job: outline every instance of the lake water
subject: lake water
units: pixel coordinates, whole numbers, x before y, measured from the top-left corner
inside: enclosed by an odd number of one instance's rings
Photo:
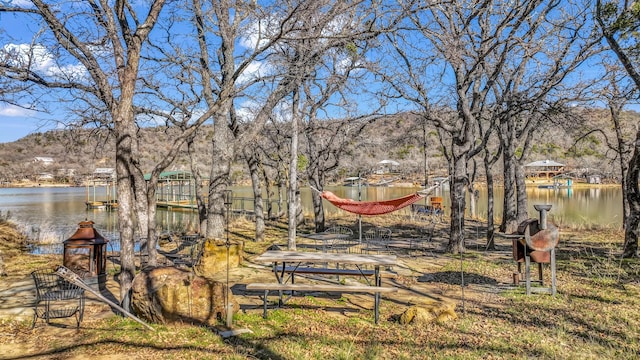
[[[23,232],[34,240],[45,240],[60,243],[74,233],[80,221],[87,220],[93,221],[97,230],[106,238],[117,238],[117,213],[105,210],[87,210],[85,205],[88,195],[93,199],[94,193],[88,194],[86,188],[71,187],[69,188],[0,188],[0,208],[1,216],[6,216],[8,212],[12,221],[18,224]],[[532,188],[528,189],[530,217],[539,217],[533,208],[533,204],[549,204],[553,206],[549,214],[550,220],[565,224],[599,224],[617,227],[622,227],[621,189],[617,187],[605,188],[576,188],[546,189]],[[326,189],[341,197],[369,201],[392,199],[415,192],[417,188],[384,187],[334,187]],[[158,209],[158,225],[165,231],[197,231],[197,218],[195,212],[189,210],[173,211]],[[304,214],[311,214],[311,190],[305,187],[302,191]],[[486,219],[486,191],[480,190],[478,202],[478,215]],[[251,197],[251,189],[247,187],[233,188],[234,197]],[[496,188],[496,214],[500,214],[502,206],[502,188]],[[434,195],[443,197],[445,209],[449,206],[448,192],[444,189],[439,189]],[[325,212],[330,213],[341,212],[325,201]],[[402,209],[400,214],[409,214],[407,209]]]

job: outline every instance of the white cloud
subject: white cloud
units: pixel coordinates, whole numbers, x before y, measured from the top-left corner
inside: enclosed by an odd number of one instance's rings
[[[253,120],[256,116],[260,109],[260,105],[256,102],[251,100],[248,100],[241,103],[236,106],[236,115],[241,122],[249,122]]]
[[[13,117],[28,117],[35,116],[36,111],[13,105],[5,105],[0,107],[0,116]]]
[[[245,36],[241,37],[239,41],[240,45],[248,49],[252,49],[259,45],[260,46],[265,46],[269,40],[270,32],[275,31],[273,24],[270,31],[269,20],[265,19],[253,22],[245,28]]]
[[[10,5],[20,7],[30,8],[33,7],[33,3],[29,0],[0,0],[0,3],[3,3],[3,5]]]
[[[272,66],[268,64],[258,61],[254,61],[247,66],[238,78],[237,82],[240,84],[244,84],[251,81],[264,77],[268,75],[272,72]]]
[[[42,45],[18,44],[6,44],[0,53],[0,57],[5,58],[8,63],[13,66],[29,67],[34,71],[38,72],[45,76],[78,80],[83,79],[87,77],[87,72],[84,66],[80,64],[68,64],[60,66],[56,61],[55,57]]]
[[[262,108],[262,105],[258,102],[254,100],[247,100],[237,106],[236,113],[240,120],[244,122],[249,122],[253,121],[259,112]],[[277,122],[287,122],[291,121],[293,115],[292,114],[291,104],[286,101],[280,101],[273,110],[272,119]]]

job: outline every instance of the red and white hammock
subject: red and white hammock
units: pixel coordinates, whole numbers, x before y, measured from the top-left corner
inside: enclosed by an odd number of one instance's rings
[[[345,211],[361,215],[381,215],[396,211],[412,204],[425,197],[425,196],[439,185],[436,185],[422,191],[399,198],[387,200],[364,202],[341,198],[329,191],[322,191],[320,196],[335,206]]]

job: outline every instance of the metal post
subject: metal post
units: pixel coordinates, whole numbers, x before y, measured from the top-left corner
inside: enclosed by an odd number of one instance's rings
[[[374,294],[374,314],[375,324],[378,324],[379,320],[379,311],[380,295],[379,291]],[[374,275],[376,286],[380,287],[381,285],[381,278],[380,274],[379,267],[377,264],[374,271]]]
[[[361,222],[362,217],[359,213],[358,215],[359,237],[359,243],[362,243],[362,220]],[[358,173],[358,201],[361,201],[361,175],[362,174]]]
[[[546,204],[548,205],[534,205],[534,209],[536,209],[539,213],[539,227],[542,231],[543,230],[547,229],[547,212],[551,209],[552,205]]]
[[[230,211],[232,203],[232,190],[224,190],[224,202],[226,209],[226,222],[225,226],[226,240],[225,244],[226,246],[226,255],[227,259],[226,270],[226,282],[225,301],[225,305],[227,313],[226,322],[226,326],[231,329],[233,317],[233,306],[229,302],[229,278],[230,264],[229,266],[230,258],[230,246],[229,233]]]

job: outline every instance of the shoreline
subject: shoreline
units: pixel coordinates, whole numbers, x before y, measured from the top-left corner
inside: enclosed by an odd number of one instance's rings
[[[24,183],[18,183],[4,184],[0,185],[0,188],[64,188],[85,187],[88,185],[74,185],[62,183],[40,183],[26,182]],[[560,189],[581,188],[606,188],[621,187],[621,184],[617,183],[604,183],[598,184],[578,183],[574,182],[571,186],[561,184],[556,187]],[[415,188],[420,189],[425,187],[418,184],[409,182],[399,182],[384,187],[411,188]],[[527,188],[534,188],[540,186],[545,186],[554,185],[554,181],[526,181],[525,184]],[[474,182],[474,187],[485,188],[487,187],[486,182],[482,181]],[[341,183],[336,183],[334,184],[327,184],[324,186],[337,187],[345,186]],[[502,182],[497,182],[493,185],[499,188],[504,186]],[[251,186],[249,185],[235,184],[234,186]],[[362,185],[362,187],[376,187],[369,185]],[[301,187],[310,187],[308,185]]]

